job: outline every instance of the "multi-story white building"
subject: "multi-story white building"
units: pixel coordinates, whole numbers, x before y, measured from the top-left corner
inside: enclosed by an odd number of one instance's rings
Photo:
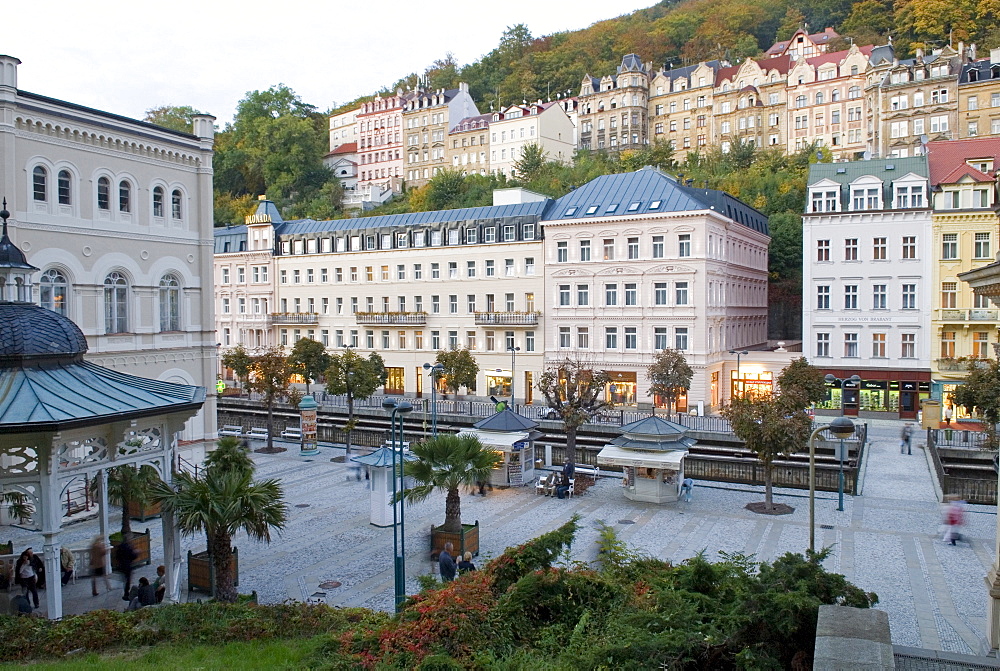
[[[513,177],[516,171],[514,166],[520,158],[525,146],[535,144],[541,148],[547,160],[567,164],[571,162],[575,151],[574,138],[574,126],[562,106],[555,102],[538,102],[527,105],[513,105],[493,114],[489,127],[490,133],[490,157],[489,166],[491,171]]]
[[[40,271],[37,282],[40,305],[73,319],[87,337],[90,362],[137,376],[206,387],[210,393],[201,412],[187,423],[181,439],[188,441],[211,440],[215,435],[215,383],[217,352],[211,294],[213,206],[212,177],[213,116],[194,116],[194,134],[180,132],[21,90],[17,85],[18,59],[0,55],[0,193],[9,201],[11,237]]]
[[[758,381],[756,372],[731,371],[731,381],[721,379],[728,350],[760,346],[766,343],[768,233],[766,216],[722,192],[682,186],[662,172],[649,168],[632,173],[602,176],[557,200],[545,215],[545,361],[556,361],[566,357],[591,359],[605,368],[615,381],[609,397],[618,404],[652,403],[645,371],[657,351],[668,347],[683,351],[695,374],[688,394],[677,405],[682,412],[690,407],[716,408],[732,393],[761,383],[770,390],[770,374]]]
[[[355,109],[335,115],[332,115],[329,119],[329,144],[331,153],[343,144],[354,143],[358,142],[358,118],[359,110]]]
[[[482,370],[473,395],[507,395],[512,378],[518,401],[534,401],[534,387],[546,364],[568,356],[590,360],[612,372],[614,381],[606,393],[618,405],[651,405],[644,370],[658,349],[672,346],[685,352],[696,373],[690,394],[679,406],[713,408],[729,397],[726,390],[770,385],[770,375],[743,368],[741,381],[726,363],[728,350],[766,344],[768,223],[763,215],[722,192],[685,187],[655,169],[601,177],[556,201],[521,190],[498,191],[498,206],[321,222],[282,222],[271,204],[263,202],[249,225],[216,231],[219,329],[222,341],[257,346],[258,330],[236,328],[244,309],[256,315],[250,291],[273,292],[271,311],[258,302],[278,345],[290,346],[301,337],[314,338],[331,348],[348,347],[381,353],[389,370],[386,393],[421,396],[429,391],[423,366],[441,349],[466,348],[473,352]],[[253,266],[262,266],[275,249],[268,284],[254,287]]]
[[[813,164],[808,180],[807,211],[803,219],[803,348],[814,365],[843,380],[857,374],[862,378],[860,389],[832,387],[830,396],[820,407],[838,411],[842,401],[847,415],[916,417],[920,399],[930,398],[932,286],[934,256],[931,252],[932,220],[926,157]]]

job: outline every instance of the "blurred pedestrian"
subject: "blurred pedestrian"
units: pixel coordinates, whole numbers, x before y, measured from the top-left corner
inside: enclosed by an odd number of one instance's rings
[[[100,576],[103,580],[106,591],[111,591],[111,586],[107,575],[106,558],[107,550],[104,540],[100,535],[93,539],[90,549],[90,567],[92,590],[92,596],[98,596],[97,581]]]
[[[689,502],[691,501],[694,483],[693,479],[689,478],[685,478],[682,482],[681,490],[682,498],[684,502]]]
[[[18,583],[22,588],[22,592],[24,596],[31,595],[35,609],[39,608],[38,582],[38,578],[32,558],[34,555],[30,547],[22,552],[15,566],[15,575]]]
[[[120,569],[123,573],[124,577],[124,587],[123,600],[128,601],[131,599],[130,590],[132,586],[132,565],[137,557],[131,538],[123,538],[122,542],[116,547],[116,556]]]
[[[906,422],[901,430],[900,439],[900,451],[902,455],[904,452],[907,454],[912,454],[911,445],[912,442],[913,426],[911,422]]]
[[[960,532],[961,527],[964,522],[964,502],[959,499],[957,495],[948,495],[945,509],[944,522],[946,529],[943,540],[955,546],[958,540],[963,540],[963,536]]]
[[[943,414],[944,420],[947,427],[950,427],[951,422],[953,415],[953,409],[951,405],[947,405],[944,409]]]

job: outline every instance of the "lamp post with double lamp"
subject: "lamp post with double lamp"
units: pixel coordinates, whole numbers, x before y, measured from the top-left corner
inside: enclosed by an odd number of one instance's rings
[[[861,378],[856,374],[848,378],[841,379],[831,374],[827,374],[824,379],[829,384],[839,383],[841,387],[841,416],[846,417],[845,409],[846,395],[844,392],[846,382],[853,384],[853,388],[860,389]],[[844,438],[849,437],[849,434],[840,438],[838,453],[839,470],[838,483],[838,511],[844,511],[843,502],[844,478],[843,470],[844,450]]]
[[[424,370],[429,371],[429,375],[432,387],[432,436],[437,436],[437,417],[436,394],[438,380],[444,369],[444,365],[440,363],[431,364],[425,362],[422,366]]]
[[[508,346],[507,351],[511,352],[512,360],[510,390],[510,403],[511,409],[514,409],[515,398],[514,400],[515,393],[514,389],[515,377],[515,371],[516,353],[520,351],[520,347],[514,346]]]
[[[402,416],[412,411],[413,407],[410,402],[387,396],[382,402],[383,409],[390,410],[390,428],[392,459],[393,542],[394,546],[394,576],[395,606],[398,613],[405,598],[405,509],[401,502],[397,502],[397,493],[403,489],[402,459],[403,437],[403,420]],[[399,418],[399,439],[397,442],[396,423],[397,413],[402,413]],[[397,468],[397,455],[399,464]]]
[[[846,417],[842,416],[833,419],[830,423],[817,428],[810,434],[809,442],[809,550],[815,552],[815,445],[816,439],[820,433],[829,430],[834,436],[842,441],[854,433],[854,423]],[[843,481],[841,473],[841,486]]]
[[[741,397],[744,391],[743,386],[743,381],[741,376],[740,365],[740,359],[741,355],[745,356],[749,354],[749,350],[729,350],[728,353],[736,355],[737,359],[737,380],[739,384],[739,389]]]

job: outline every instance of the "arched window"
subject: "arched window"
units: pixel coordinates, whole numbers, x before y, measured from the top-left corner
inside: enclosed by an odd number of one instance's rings
[[[795,100],[795,107],[800,108],[805,107],[807,103],[807,97],[804,95],[798,95]]]
[[[58,198],[58,203],[61,205],[72,205],[71,188],[71,174],[68,170],[64,170],[60,170],[57,176]]]
[[[153,217],[164,217],[164,188],[158,186],[153,189]]]
[[[106,177],[99,177],[97,185],[97,201],[98,209],[107,211],[110,210],[110,191],[111,185],[110,180]]]
[[[816,104],[823,104],[824,102],[824,96],[823,92],[817,92],[815,96]]]
[[[51,269],[43,273],[39,282],[39,293],[40,303],[42,307],[64,316],[67,316],[68,283],[64,275],[59,270]]]
[[[117,333],[124,333],[128,331],[128,281],[122,273],[115,271],[107,276],[104,282],[105,321],[106,333],[112,334]]]
[[[48,174],[46,169],[41,166],[36,166],[33,170],[33,200],[43,202],[47,201],[47,180]]]
[[[119,211],[123,213],[131,213],[131,185],[127,180],[122,180],[119,185]]]
[[[182,217],[182,196],[181,191],[175,189],[172,193],[171,197],[172,217],[174,219],[180,220]]]
[[[180,331],[180,284],[175,275],[167,274],[162,277],[159,284],[160,310],[160,331]]]

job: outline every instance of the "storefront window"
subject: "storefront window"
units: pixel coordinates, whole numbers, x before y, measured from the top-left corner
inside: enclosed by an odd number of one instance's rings
[[[494,375],[486,374],[487,395],[491,395],[501,397],[510,395],[510,379],[509,375],[505,376],[501,375]]]
[[[756,398],[762,398],[771,397],[773,390],[773,375],[770,371],[752,372],[743,372],[739,374],[735,371],[731,371],[731,391],[732,397],[740,397],[747,395]]]
[[[608,385],[606,397],[609,402],[614,405],[634,405],[636,402],[636,396],[637,378],[635,372],[621,372],[617,373],[609,373],[612,380]]]

